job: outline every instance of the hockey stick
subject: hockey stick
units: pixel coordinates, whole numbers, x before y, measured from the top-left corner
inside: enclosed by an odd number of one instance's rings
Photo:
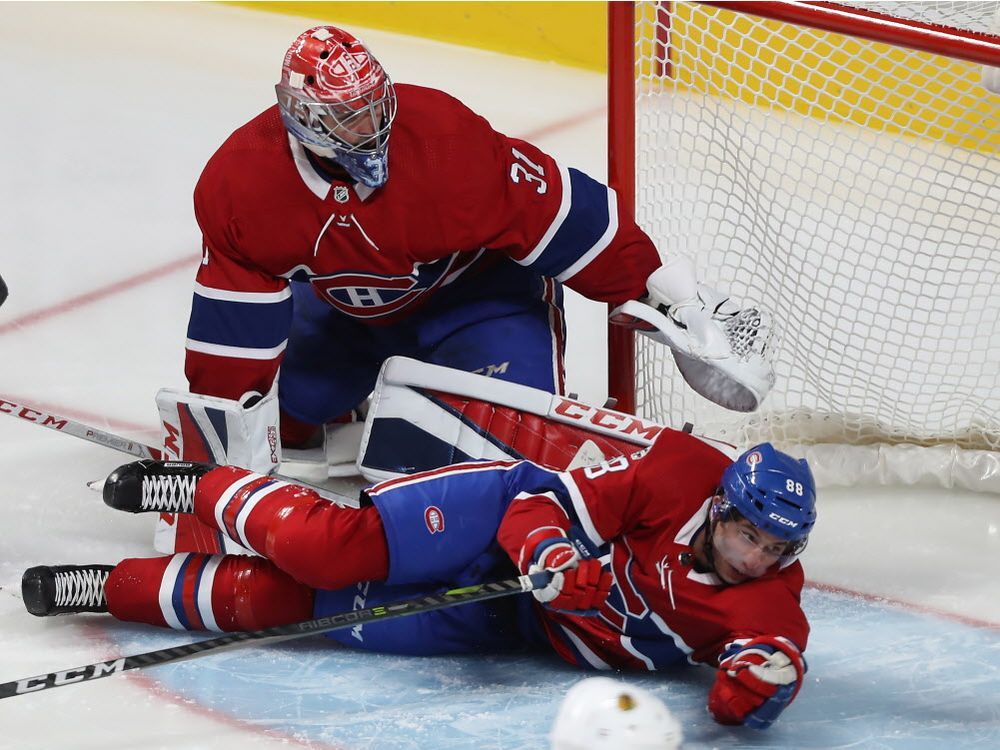
[[[256,631],[233,633],[215,638],[21,679],[0,684],[0,699],[31,693],[75,683],[98,679],[122,672],[189,660],[250,645],[279,642],[354,626],[527,592],[544,587],[550,582],[552,573],[543,572],[455,589],[396,602]]]
[[[7,399],[0,395],[0,413],[20,418],[30,423],[65,433],[84,440],[120,451],[141,459],[164,459],[162,452],[157,448],[57,415],[53,414]],[[270,476],[314,491],[322,498],[336,503],[352,505],[356,503],[357,498],[337,493],[297,479],[273,472]]]

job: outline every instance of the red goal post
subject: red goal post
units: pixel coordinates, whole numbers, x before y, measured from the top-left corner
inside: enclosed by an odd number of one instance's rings
[[[776,367],[779,383],[760,411],[748,419],[711,406],[684,385],[664,350],[613,326],[609,333],[609,392],[623,410],[675,425],[692,422],[702,431],[743,445],[766,439],[818,462],[817,450],[831,457],[820,481],[851,483],[874,475],[881,481],[936,481],[1000,492],[1000,142],[1000,95],[983,87],[988,65],[1000,67],[1000,2],[768,2],[609,2],[609,181],[662,251],[692,255],[705,282],[770,309],[781,326]],[[901,455],[905,466],[887,469]]]

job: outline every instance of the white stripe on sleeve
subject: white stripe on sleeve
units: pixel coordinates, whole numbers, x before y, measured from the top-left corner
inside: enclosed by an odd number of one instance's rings
[[[272,360],[282,353],[287,345],[287,340],[275,347],[267,348],[252,348],[228,346],[203,342],[188,338],[186,342],[186,348],[190,351],[217,356],[240,359],[257,360]]]
[[[222,301],[258,304],[271,304],[278,303],[290,298],[292,294],[290,286],[276,292],[244,292],[225,290],[205,286],[195,281],[194,293],[203,298]]]
[[[572,201],[572,189],[568,169],[557,163],[558,169],[562,183],[562,193],[561,202],[554,219],[538,243],[526,257],[517,261],[521,265],[528,266],[540,257],[562,225],[569,213]]]
[[[605,232],[592,247],[588,250],[574,263],[561,273],[556,275],[556,279],[561,282],[566,282],[584,268],[610,244],[618,230],[619,222],[618,218],[616,193],[612,188],[608,188],[608,215],[609,219],[608,226]]]

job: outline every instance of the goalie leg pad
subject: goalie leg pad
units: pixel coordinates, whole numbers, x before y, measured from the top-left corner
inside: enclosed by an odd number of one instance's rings
[[[162,389],[157,393],[156,400],[161,419],[164,459],[182,460],[235,465],[266,473],[277,468],[281,460],[278,401],[275,390],[249,407],[244,407],[240,402],[172,389]],[[253,553],[189,515],[173,516],[161,516],[154,537],[154,548],[162,553],[189,552],[249,554]]]
[[[665,427],[621,412],[598,407],[538,389],[398,357],[388,359],[381,372],[365,427],[358,469],[368,480],[377,481],[473,459],[521,460],[526,459],[555,470],[593,463],[632,453],[648,446]]]

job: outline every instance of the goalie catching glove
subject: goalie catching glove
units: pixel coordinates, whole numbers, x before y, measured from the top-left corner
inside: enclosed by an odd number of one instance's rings
[[[775,378],[770,360],[772,329],[770,316],[753,306],[743,309],[726,296],[706,286],[697,283],[692,262],[683,256],[674,255],[652,273],[647,281],[647,298],[625,302],[611,313],[610,322],[633,329],[670,348],[681,374],[690,387],[704,397],[728,409],[743,412],[756,410],[773,385]]]
[[[786,638],[765,636],[731,644],[730,648],[721,659],[715,682],[709,693],[708,709],[720,724],[735,725],[740,724],[758,729],[766,729],[792,701],[799,690],[807,668],[804,658],[798,648]]]
[[[527,571],[528,575],[544,571],[554,573],[547,587],[532,591],[534,597],[551,609],[581,615],[594,615],[603,604],[609,594],[612,583],[611,573],[603,569],[599,559],[582,558],[570,539],[554,533],[538,543],[532,557],[533,561]]]

